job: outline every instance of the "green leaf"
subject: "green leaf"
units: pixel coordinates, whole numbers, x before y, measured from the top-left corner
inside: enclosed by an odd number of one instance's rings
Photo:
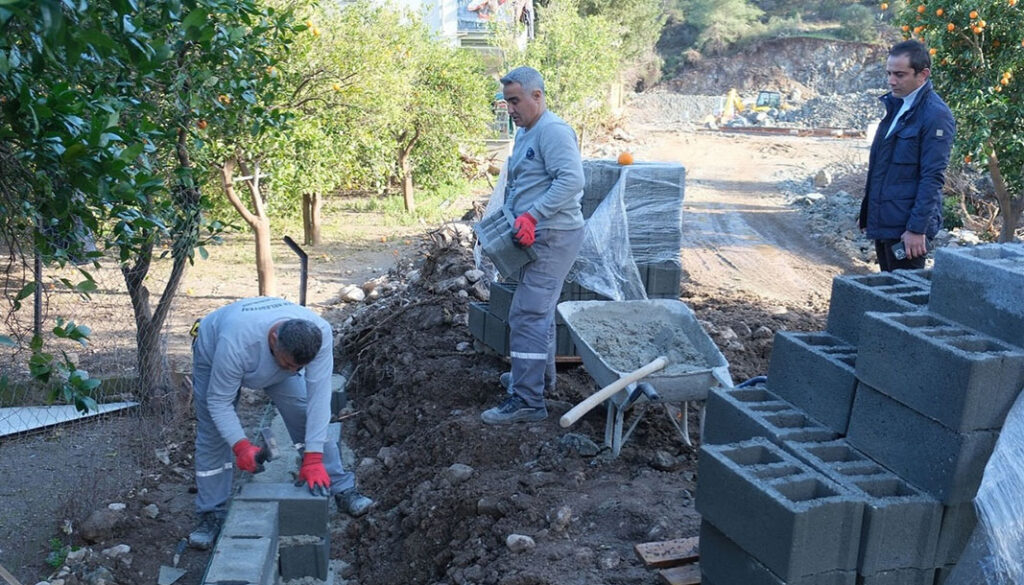
[[[206,24],[209,14],[204,8],[196,8],[189,12],[188,14],[182,22],[182,25],[187,29],[199,28]]]

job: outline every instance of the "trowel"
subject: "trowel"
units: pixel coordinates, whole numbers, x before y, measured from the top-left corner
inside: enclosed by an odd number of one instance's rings
[[[181,555],[187,547],[187,540],[183,537],[176,545],[173,557],[173,566],[160,565],[157,585],[172,585],[188,571],[177,568]]]

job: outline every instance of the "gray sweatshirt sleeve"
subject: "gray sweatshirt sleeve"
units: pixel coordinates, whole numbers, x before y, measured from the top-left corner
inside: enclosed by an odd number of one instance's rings
[[[240,388],[243,368],[238,354],[226,343],[221,343],[218,347],[211,362],[212,366],[206,396],[208,411],[218,431],[228,444],[232,446],[246,436],[234,407],[234,400]]]
[[[538,199],[529,211],[537,220],[550,217],[561,210],[570,206],[578,194],[583,190],[585,179],[575,133],[566,123],[557,123],[544,126],[537,142],[538,147],[541,151],[546,171],[553,179],[546,193]]]
[[[305,451],[322,453],[327,436],[327,428],[330,420],[331,384],[331,378],[333,371],[333,333],[328,325],[323,332],[324,339],[320,349],[313,361],[306,366],[304,373],[307,391],[307,412],[305,446]]]

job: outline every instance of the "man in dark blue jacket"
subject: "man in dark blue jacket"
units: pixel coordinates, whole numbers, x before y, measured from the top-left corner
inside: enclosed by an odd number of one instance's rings
[[[874,240],[879,266],[882,271],[923,268],[930,241],[941,228],[942,189],[955,131],[955,123],[949,107],[933,90],[929,77],[931,61],[928,50],[922,43],[911,40],[896,44],[889,51],[886,69],[890,92],[880,98],[886,107],[886,116],[879,125],[871,147],[866,188],[860,211],[859,226],[867,237]]]

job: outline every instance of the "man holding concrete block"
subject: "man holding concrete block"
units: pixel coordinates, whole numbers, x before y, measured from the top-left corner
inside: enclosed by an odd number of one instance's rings
[[[887,112],[876,132],[870,151],[867,183],[858,221],[859,228],[875,243],[877,258],[881,271],[924,268],[929,241],[936,235],[942,224],[942,189],[955,133],[955,122],[949,107],[933,90],[930,75],[931,58],[926,47],[918,41],[908,40],[895,45],[890,49],[886,69],[890,92],[881,97]]]
[[[198,527],[189,535],[190,546],[201,549],[210,548],[218,535],[231,494],[233,467],[249,472],[257,472],[257,456],[260,450],[247,439],[235,410],[241,386],[264,389],[280,413],[291,438],[303,454],[297,485],[305,485],[313,494],[334,495],[338,508],[354,516],[365,514],[374,502],[356,491],[354,474],[343,469],[337,443],[326,440],[330,416],[331,378],[333,367],[333,334],[330,324],[311,310],[280,298],[258,297],[238,301],[216,310],[202,319],[194,330],[193,353],[193,387],[197,428],[195,461],[196,471]]]
[[[509,313],[511,374],[508,378],[509,395],[501,404],[482,413],[482,421],[490,425],[540,421],[548,417],[543,397],[545,389],[554,383],[555,349],[555,309],[563,283],[582,245],[584,220],[581,209],[584,180],[582,162],[575,133],[564,121],[546,108],[544,82],[539,72],[529,67],[519,67],[511,71],[500,80],[510,116],[519,128],[512,153],[508,160],[507,183],[504,204],[515,218],[513,233],[518,245],[531,247],[538,257],[522,268]]]

